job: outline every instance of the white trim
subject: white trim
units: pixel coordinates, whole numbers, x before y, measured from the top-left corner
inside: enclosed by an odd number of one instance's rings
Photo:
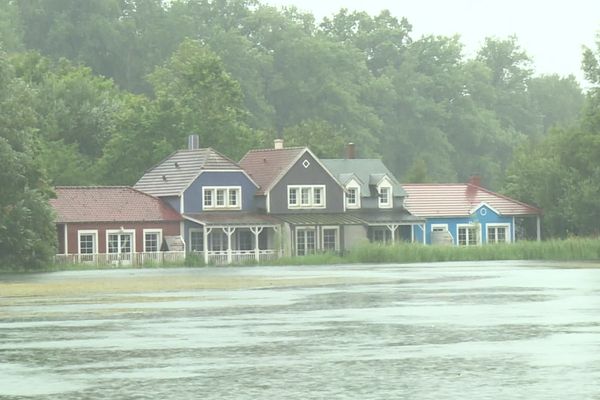
[[[305,242],[304,255],[313,254],[318,251],[319,239],[318,230],[317,226],[312,225],[300,226],[295,227],[294,232],[294,255],[298,257],[298,231],[314,231],[314,244],[313,253],[306,253],[306,240]]]
[[[162,228],[151,228],[147,229],[143,229],[143,249],[144,253],[148,253],[151,252],[146,249],[146,234],[151,233],[158,233],[157,244],[157,252],[161,251],[163,235],[163,231]]]
[[[496,214],[498,215],[502,215],[498,210],[491,206],[486,202],[482,202],[480,203],[469,211],[469,215],[472,215],[477,212],[480,208],[485,206],[486,207],[488,208]]]
[[[98,240],[99,242],[98,230],[78,230],[77,232],[78,254],[82,254],[81,251],[81,241],[80,239],[81,235],[90,235],[90,234],[94,236],[93,247],[93,252],[90,254],[97,254],[98,252]],[[91,253],[87,253],[85,254],[89,254]]]
[[[68,224],[65,223],[64,226],[63,238],[64,248],[64,254],[67,255],[68,253]]]
[[[131,234],[132,238],[131,249],[131,254],[136,252],[136,229],[107,229],[105,233],[105,254],[126,254],[121,252],[119,247],[119,253],[109,253],[108,249],[109,247],[109,242],[108,238],[110,234]]]
[[[287,205],[288,209],[326,209],[326,185],[287,185],[286,189]],[[314,199],[315,189],[321,189],[321,200],[320,204],[315,204]],[[308,203],[302,203],[302,190],[308,190]],[[291,205],[290,201],[290,194],[292,190],[296,191],[296,203]]]
[[[202,211],[228,210],[242,210],[242,193],[241,186],[202,186]],[[217,205],[217,191],[225,191],[223,198],[223,205]],[[230,205],[231,193],[233,191],[237,192],[236,201],[237,205],[233,206]],[[211,205],[207,206],[205,203],[205,197],[207,192],[211,191]]]
[[[270,192],[267,192],[265,197],[266,207],[266,213],[269,214],[270,214]]]
[[[459,230],[461,228],[472,228],[476,230],[476,235],[479,237],[476,237],[476,244],[474,245],[480,245],[482,242],[482,233],[480,228],[478,233],[477,230],[478,225],[473,223],[468,223],[466,224],[457,224],[456,227],[456,245],[460,245],[460,241]],[[469,241],[467,238],[467,243],[464,245],[469,246]]]
[[[336,252],[340,251],[340,227],[338,226],[321,226],[321,233],[322,231],[320,245],[320,250],[325,250],[324,241],[324,232],[326,229],[329,230],[335,230],[336,232],[334,248],[334,252]]]
[[[240,167],[237,169],[212,169],[208,170],[202,169],[185,187],[185,188],[175,195],[183,195],[186,190],[195,182],[202,173],[207,172],[242,172],[258,190],[259,185],[247,174],[245,170]],[[164,162],[162,162],[156,165],[160,165]],[[229,157],[223,156],[227,159]]]
[[[183,193],[179,196],[180,198],[180,212],[182,215],[185,211],[185,208],[184,193]]]
[[[506,229],[505,236],[505,243],[511,243],[512,241],[512,233],[510,225],[510,223],[489,223],[485,225],[486,233],[486,243],[490,243],[489,239],[489,235],[488,228],[504,228]],[[497,241],[493,243],[498,243]]]

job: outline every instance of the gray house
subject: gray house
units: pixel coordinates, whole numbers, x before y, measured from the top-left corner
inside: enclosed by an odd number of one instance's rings
[[[379,159],[360,159],[352,158],[355,151],[349,151],[349,158],[343,159],[322,159],[321,161],[336,178],[345,189],[345,206],[347,214],[364,222],[366,230],[365,236],[371,241],[390,243],[398,241],[415,241],[415,228],[423,229],[424,220],[411,215],[404,206],[406,193],[394,176]],[[361,238],[359,232],[354,232],[358,235],[357,240]]]
[[[249,261],[257,261],[276,258],[281,254],[278,239],[281,224],[278,220],[257,211],[254,201],[258,186],[238,164],[211,148],[198,148],[197,137],[191,137],[188,149],[176,151],[144,174],[133,188],[167,201],[184,219],[180,228],[188,252],[195,252],[207,262],[219,264]]]
[[[363,229],[363,222],[358,218],[345,212],[345,189],[340,183],[312,152],[306,147],[284,148],[282,140],[277,139],[273,149],[250,150],[242,159],[239,164],[259,186],[256,192],[256,203],[258,210],[277,218],[284,223],[282,241],[286,254],[299,255],[311,254],[317,251],[329,251],[340,252],[349,247],[356,236],[352,231],[356,230],[360,233]]]

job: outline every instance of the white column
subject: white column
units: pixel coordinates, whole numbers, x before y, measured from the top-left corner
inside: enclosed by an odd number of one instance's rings
[[[233,262],[232,255],[232,248],[231,237],[235,231],[236,229],[237,228],[229,227],[224,227],[222,228],[223,232],[227,235],[228,246],[227,251],[227,263],[230,264]]]
[[[411,243],[414,243],[415,239],[415,234],[414,229],[415,231],[415,225],[413,224],[409,225],[411,226]]]
[[[259,242],[259,234],[263,231],[263,227],[251,227],[250,229],[253,234],[254,234],[255,238],[255,259],[258,263],[260,261]]]
[[[209,264],[208,244],[208,237],[212,230],[212,228],[208,228],[205,226],[203,230],[203,242],[204,258],[205,264]]]
[[[538,242],[541,241],[541,217],[538,215],[536,219],[537,221],[536,225],[537,231],[537,240]]]
[[[395,242],[395,232],[398,226],[397,224],[388,224],[387,227],[390,230],[391,234],[391,243],[394,244]]]
[[[426,239],[426,224],[424,224],[422,225],[423,239],[423,244],[427,244]]]
[[[64,227],[64,233],[63,231],[64,237],[64,254],[67,255],[68,255],[68,226],[65,222]],[[96,239],[97,241],[97,238]]]

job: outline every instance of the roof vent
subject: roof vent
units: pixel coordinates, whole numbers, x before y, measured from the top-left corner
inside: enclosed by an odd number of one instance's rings
[[[195,150],[199,149],[199,135],[189,135],[188,140],[188,149],[191,150]]]
[[[177,162],[174,163],[175,168],[179,168],[179,163]]]
[[[282,139],[275,139],[274,142],[274,149],[278,149],[277,150],[285,148],[284,147],[284,140]]]
[[[167,176],[166,175],[162,175],[162,179],[163,181],[167,181]]]

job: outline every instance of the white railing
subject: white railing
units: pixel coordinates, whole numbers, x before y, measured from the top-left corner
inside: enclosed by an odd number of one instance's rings
[[[181,251],[172,251],[168,252],[154,252],[107,254],[56,254],[54,260],[56,264],[76,264],[83,263],[99,265],[108,265],[119,266],[159,264],[182,262],[185,260],[185,252]]]
[[[251,264],[257,262],[262,262],[276,259],[278,258],[278,254],[277,250],[258,250],[258,261],[257,258],[256,250],[231,250],[231,264]],[[220,251],[208,251],[208,264],[223,265],[229,264],[229,254],[227,250]],[[193,252],[199,257],[204,258],[204,252]]]

